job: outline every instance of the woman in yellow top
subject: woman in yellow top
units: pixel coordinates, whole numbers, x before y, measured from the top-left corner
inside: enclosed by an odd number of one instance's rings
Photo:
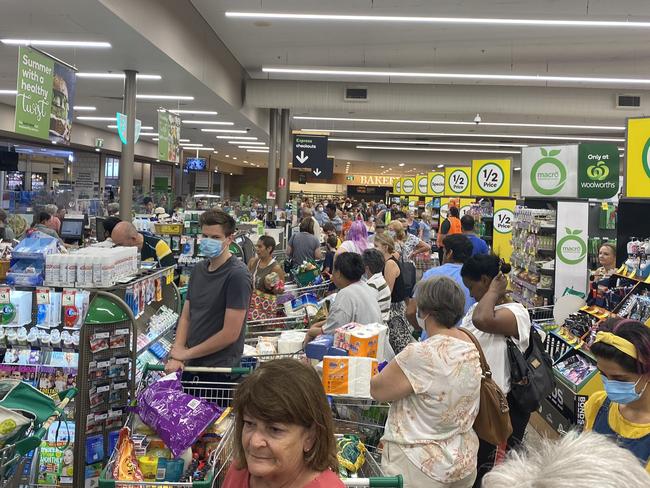
[[[617,318],[607,320],[601,325],[591,349],[597,360],[597,365],[602,375],[605,391],[594,393],[585,405],[586,429],[612,437],[623,447],[632,452],[650,473],[650,387],[650,328],[638,321]]]

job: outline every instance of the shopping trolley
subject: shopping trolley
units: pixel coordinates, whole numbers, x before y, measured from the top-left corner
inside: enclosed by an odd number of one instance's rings
[[[131,487],[138,488],[150,487],[155,488],[165,487],[200,488],[211,488],[216,481],[224,478],[227,465],[219,460],[223,458],[232,430],[232,424],[225,432],[217,449],[211,453],[207,463],[208,467],[204,480],[187,482],[125,481],[113,479],[113,470],[116,460],[116,449],[111,454],[110,460],[100,475],[99,488]],[[184,392],[194,396],[217,404],[221,407],[228,407],[232,404],[237,383],[233,382],[219,382],[201,381],[196,379],[182,382]],[[137,389],[136,397],[150,384],[161,377],[164,370],[164,365],[145,364],[143,371],[142,379]],[[187,367],[183,370],[188,373],[212,373],[228,375],[245,375],[252,371],[248,368],[225,368]],[[132,429],[136,413],[132,412],[127,418],[126,425]]]
[[[254,320],[247,321],[246,326],[246,338],[254,338],[269,332],[286,330],[303,329],[308,325],[309,319],[306,314],[301,313],[294,316],[285,316]]]
[[[8,444],[0,449],[0,486],[3,487],[8,485],[21,470],[18,469],[22,462],[29,453],[39,447],[51,424],[60,418],[69,402],[77,395],[77,388],[72,388],[60,394],[61,400],[51,415],[38,429],[36,425],[31,425],[28,430],[17,442]]]
[[[323,282],[316,284],[310,284],[305,286],[299,287],[294,288],[289,284],[285,286],[285,291],[284,295],[292,294],[294,297],[298,297],[304,294],[312,294],[316,295],[319,300],[324,298],[328,294],[330,287],[332,283],[330,280],[324,280]]]
[[[273,360],[285,358],[291,358],[300,360],[305,362],[307,361],[303,348],[299,350],[291,353],[246,354],[242,357],[241,362],[242,367],[254,369],[262,363]],[[274,331],[266,331],[258,332],[245,338],[245,344],[255,348],[260,340],[267,340],[275,344],[277,349],[277,341],[284,330],[276,330]],[[295,329],[296,332],[307,332],[307,329]]]

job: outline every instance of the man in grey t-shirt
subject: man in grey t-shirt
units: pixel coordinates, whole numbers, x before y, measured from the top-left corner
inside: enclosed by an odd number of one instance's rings
[[[166,371],[177,371],[185,366],[238,367],[243,352],[246,315],[252,290],[252,279],[246,266],[229,252],[229,247],[234,238],[235,222],[230,216],[221,210],[213,209],[203,213],[199,219],[202,227],[201,252],[209,259],[196,265],[190,278],[186,300],[177,328],[175,340],[166,365]]]
[[[360,281],[365,272],[365,268],[361,254],[346,252],[339,255],[334,262],[332,280],[339,290],[326,320],[314,324],[308,331],[305,343],[309,342],[320,334],[333,334],[336,329],[354,321],[360,324],[383,323],[381,311],[377,299],[377,292],[365,283]]]

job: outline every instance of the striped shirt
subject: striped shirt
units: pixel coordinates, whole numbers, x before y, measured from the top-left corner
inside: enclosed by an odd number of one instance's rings
[[[375,274],[368,279],[366,283],[372,288],[377,291],[378,297],[378,301],[384,322],[387,323],[390,315],[391,297],[391,291],[386,282],[382,272]]]

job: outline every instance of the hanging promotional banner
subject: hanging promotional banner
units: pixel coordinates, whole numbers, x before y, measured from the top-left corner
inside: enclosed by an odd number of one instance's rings
[[[560,298],[570,289],[574,294],[581,293],[586,295],[587,291],[588,265],[587,253],[589,210],[589,202],[569,202],[559,201],[557,211],[556,262],[555,271],[555,294],[556,300]]]
[[[428,195],[428,184],[429,182],[428,177],[425,173],[425,175],[417,175],[416,178],[416,191],[418,195],[424,196]]]
[[[618,193],[619,185],[620,160],[618,148],[616,144],[606,143],[587,143],[579,145],[578,158],[578,198],[591,198],[606,199],[614,197]]]
[[[401,178],[396,178],[393,183],[393,194],[396,195],[401,195],[402,193],[402,189]]]
[[[562,197],[577,198],[578,145],[561,146],[528,147],[522,149],[522,197],[536,197],[549,198]]]
[[[471,193],[471,167],[447,167],[445,170],[445,195],[450,196],[469,196]]]
[[[116,115],[116,120],[118,132],[120,139],[123,144],[127,144],[127,129],[128,119],[127,115],[118,112]],[[141,121],[137,119],[135,120],[134,137],[134,144],[138,142],[141,130]]]
[[[428,195],[433,196],[441,196],[444,194],[445,186],[445,176],[443,172],[429,172],[427,176],[428,176],[429,185],[428,190]]]
[[[630,198],[650,198],[650,118],[630,118],[627,123],[626,146],[626,169],[625,174],[626,196]]]
[[[402,195],[409,195],[407,196],[415,195],[416,191],[416,186],[415,177],[402,177],[401,180]]]
[[[493,227],[493,234],[492,249],[495,254],[502,259],[509,262],[512,252],[512,246],[511,242],[512,236],[512,228],[514,216],[514,211],[516,204],[516,200],[503,200],[495,199],[494,204]]]
[[[472,185],[472,195],[483,197],[510,197],[511,175],[511,160],[472,160],[472,174],[473,178]]]
[[[163,110],[158,110],[158,159],[176,163],[180,161],[180,139],[181,117],[177,114]]]
[[[73,109],[76,87],[76,75],[74,69],[58,62],[50,57],[29,47],[21,46],[19,52],[16,101],[15,106],[15,132],[33,137],[69,144],[72,123]]]

